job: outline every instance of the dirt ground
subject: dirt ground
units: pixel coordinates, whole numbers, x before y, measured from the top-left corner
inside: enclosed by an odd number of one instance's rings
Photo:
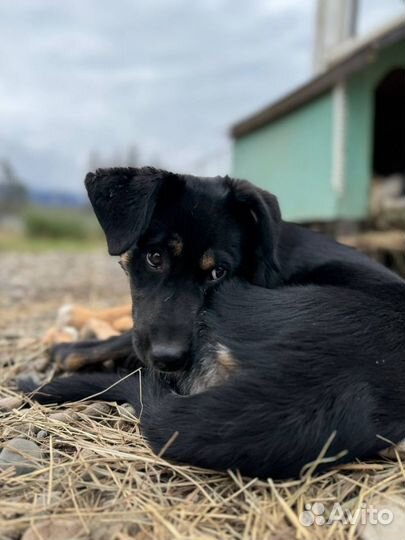
[[[129,297],[126,279],[117,262],[100,252],[74,254],[52,253],[38,254],[0,254],[0,399],[7,398],[11,404],[0,413],[0,450],[6,448],[15,437],[31,441],[40,453],[28,474],[17,474],[13,468],[0,468],[0,540],[86,540],[162,540],[177,539],[216,540],[317,539],[399,539],[405,528],[405,473],[400,454],[374,463],[357,463],[331,471],[319,477],[311,477],[311,470],[299,480],[274,483],[241,477],[235,473],[222,474],[174,464],[152,454],[140,433],[138,421],[127,407],[114,404],[76,404],[68,408],[46,407],[22,399],[14,389],[15,377],[28,371],[52,372],[52,366],[46,363],[46,353],[37,340],[53,322],[58,308],[66,302],[102,307],[128,302]],[[360,511],[373,506],[393,512],[393,524],[384,527],[361,523],[364,515]],[[335,503],[342,505],[343,511],[360,516],[357,522],[342,519],[327,524],[319,509],[329,512]],[[304,526],[302,516],[305,511],[307,518],[317,518],[317,524]]]
[[[127,281],[115,258],[107,257],[101,250],[89,253],[78,253],[48,252],[39,254],[21,253],[0,253],[0,331],[3,338],[14,339],[25,337],[40,337],[46,328],[53,322],[57,309],[64,303],[80,303],[102,307],[128,302],[129,296]]]

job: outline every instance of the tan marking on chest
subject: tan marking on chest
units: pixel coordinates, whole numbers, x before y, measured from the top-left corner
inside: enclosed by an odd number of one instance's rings
[[[226,378],[239,366],[236,360],[229,349],[225,346],[221,344],[218,344],[217,351],[216,360],[217,368],[222,378]]]
[[[202,370],[193,380],[190,386],[189,391],[190,394],[195,394],[203,392],[214,386],[219,386],[225,382],[238,368],[238,362],[227,347],[219,343],[218,343],[215,348],[203,362]]]
[[[209,248],[203,255],[200,260],[200,268],[205,271],[209,270],[215,267],[215,260],[213,252]]]

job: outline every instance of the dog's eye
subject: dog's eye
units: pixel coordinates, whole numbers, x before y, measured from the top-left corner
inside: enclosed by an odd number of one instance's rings
[[[226,269],[220,266],[218,266],[211,270],[210,274],[209,275],[209,280],[212,281],[217,281],[225,276],[227,272]]]
[[[146,258],[147,262],[149,266],[155,269],[159,269],[162,265],[162,256],[161,252],[157,251],[152,251],[147,253]]]

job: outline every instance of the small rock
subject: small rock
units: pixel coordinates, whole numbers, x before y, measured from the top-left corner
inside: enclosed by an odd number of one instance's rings
[[[397,452],[400,456],[404,456],[405,452],[405,440],[402,440],[394,446],[389,447],[381,451],[380,454],[381,455],[390,459],[396,459]]]
[[[20,386],[20,382],[23,386],[24,382],[26,382],[34,384],[39,387],[41,383],[41,381],[37,373],[32,371],[31,371],[18,375],[16,378],[17,386]]]
[[[405,517],[404,504],[405,500],[399,497],[395,497],[386,498],[382,496],[376,496],[367,506],[368,510],[366,523],[361,523],[358,530],[361,540],[398,540],[402,538],[405,528]],[[374,514],[371,514],[370,509],[373,509]]]
[[[57,412],[49,415],[49,419],[60,422],[68,423],[76,419],[77,417],[77,413],[76,413],[72,410],[66,410],[64,411]]]
[[[106,414],[110,412],[111,408],[111,406],[107,403],[99,402],[98,402],[90,404],[83,409],[82,413],[88,416],[97,416]]]
[[[128,426],[133,425],[137,422],[134,409],[131,405],[127,404],[121,405],[116,405],[120,417],[117,423],[118,429],[126,430]]]
[[[0,538],[3,540],[16,540],[20,539],[21,531],[17,530],[9,530],[5,528],[0,527]]]
[[[40,539],[47,540],[83,540],[89,537],[88,536],[83,529],[82,523],[78,520],[54,520],[50,519],[40,523],[37,522],[34,526],[28,528],[23,535],[21,540],[36,540]]]
[[[47,438],[49,434],[46,430],[40,429],[42,430],[38,431],[37,436],[36,434],[37,439],[41,440],[42,439]]]
[[[0,410],[6,411],[10,411],[13,409],[17,408],[21,405],[23,401],[21,397],[17,397],[11,396],[4,398],[0,399]]]
[[[122,535],[118,534],[122,531],[122,524],[115,524],[111,525],[103,524],[97,524],[92,532],[91,537],[92,540],[112,540],[118,538],[122,538]]]
[[[38,468],[41,458],[41,451],[38,445],[31,440],[19,438],[14,438],[6,443],[6,447],[0,452],[0,469],[4,470],[10,467],[15,467],[16,475],[29,474]]]
[[[136,413],[135,409],[131,404],[127,403],[123,403],[120,407],[125,410],[128,414],[136,418]]]

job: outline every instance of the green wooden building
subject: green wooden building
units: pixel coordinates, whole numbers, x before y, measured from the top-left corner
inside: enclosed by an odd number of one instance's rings
[[[335,221],[343,219],[362,220],[368,216],[372,181],[376,176],[383,178],[398,174],[405,175],[405,16],[361,40],[357,40],[344,50],[325,71],[279,101],[241,121],[232,127],[233,147],[233,176],[246,178],[271,191],[278,196],[285,219],[303,222]]]

